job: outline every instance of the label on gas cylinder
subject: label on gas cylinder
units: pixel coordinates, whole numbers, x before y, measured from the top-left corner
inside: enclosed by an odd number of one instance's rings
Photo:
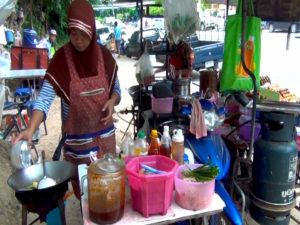
[[[296,174],[297,162],[298,156],[296,155],[292,155],[290,156],[289,165],[288,180],[288,182],[294,182],[295,180]]]

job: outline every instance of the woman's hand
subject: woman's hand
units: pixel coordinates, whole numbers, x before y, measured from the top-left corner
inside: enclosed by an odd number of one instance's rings
[[[102,113],[106,116],[100,120],[104,123],[105,126],[108,123],[111,118],[114,111],[114,107],[118,102],[119,104],[120,98],[120,97],[118,93],[117,92],[113,92],[111,97],[105,104],[102,110],[102,111],[106,113]]]
[[[27,129],[23,131],[16,137],[16,138],[12,140],[12,145],[14,145],[21,140],[26,140],[28,142],[28,146],[31,146],[32,142],[33,132],[31,130]]]
[[[28,128],[20,133],[13,141],[12,139],[12,145],[15,145],[18,141],[22,140],[26,140],[28,142],[28,146],[30,146],[31,148],[33,133],[34,135],[35,130],[37,130],[37,129],[42,121],[43,121],[44,116],[43,112],[42,112],[38,110],[34,110],[32,115],[31,118],[30,123]]]
[[[114,106],[115,104],[113,100],[111,99],[109,99],[105,104],[102,110],[104,112],[106,112],[102,114],[106,116],[100,120],[104,123],[105,126],[107,124],[112,116],[114,110]]]

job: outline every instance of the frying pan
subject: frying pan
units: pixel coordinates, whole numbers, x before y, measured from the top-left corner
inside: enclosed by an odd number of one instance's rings
[[[56,185],[47,188],[41,189],[28,189],[27,187],[33,184],[33,182],[39,182],[44,176],[43,163],[33,165],[29,167],[19,170],[12,174],[8,179],[7,183],[12,189],[16,191],[16,196],[19,201],[23,204],[36,204],[40,205],[44,202],[50,201],[58,197],[58,195],[64,195],[64,194],[68,188],[68,182],[72,177],[76,168],[73,164],[63,160],[64,161],[57,161],[45,162],[46,171],[45,175],[52,178],[56,180]]]

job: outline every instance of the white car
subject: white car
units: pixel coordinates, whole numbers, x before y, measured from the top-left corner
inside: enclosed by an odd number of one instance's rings
[[[101,42],[104,43],[109,37],[109,35],[114,31],[111,28],[111,27],[105,25],[99,24],[97,25],[96,23],[96,31],[97,37],[100,37]]]

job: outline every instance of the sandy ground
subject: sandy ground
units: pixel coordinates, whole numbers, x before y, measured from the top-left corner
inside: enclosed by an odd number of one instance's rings
[[[21,206],[16,199],[12,190],[7,184],[8,177],[12,174],[13,170],[11,166],[9,158],[10,152],[10,145],[6,142],[0,140],[0,146],[1,150],[0,155],[0,191],[0,225],[14,225],[21,224]],[[60,99],[56,98],[51,106],[46,122],[48,133],[46,136],[43,124],[40,125],[41,133],[41,138],[36,146],[39,152],[45,149],[46,155],[46,161],[52,161],[52,156],[60,139],[61,120],[60,117],[61,113],[60,106]],[[121,59],[117,59],[117,61],[119,68],[118,74],[121,86],[122,94],[122,102],[114,109],[118,113],[120,110],[131,106],[132,101],[127,91],[128,88],[136,84],[134,73],[135,73],[135,67],[133,66],[136,61],[127,58],[122,55]],[[81,215],[80,204],[73,194],[66,200],[66,220],[68,225],[79,225],[83,224]],[[116,129],[117,145],[120,145],[124,133],[128,125],[126,121],[130,121],[132,115],[123,115],[121,120],[115,113],[116,123],[115,122]],[[29,213],[28,224],[34,220],[37,216],[37,214]],[[34,224],[47,224],[38,222]]]

